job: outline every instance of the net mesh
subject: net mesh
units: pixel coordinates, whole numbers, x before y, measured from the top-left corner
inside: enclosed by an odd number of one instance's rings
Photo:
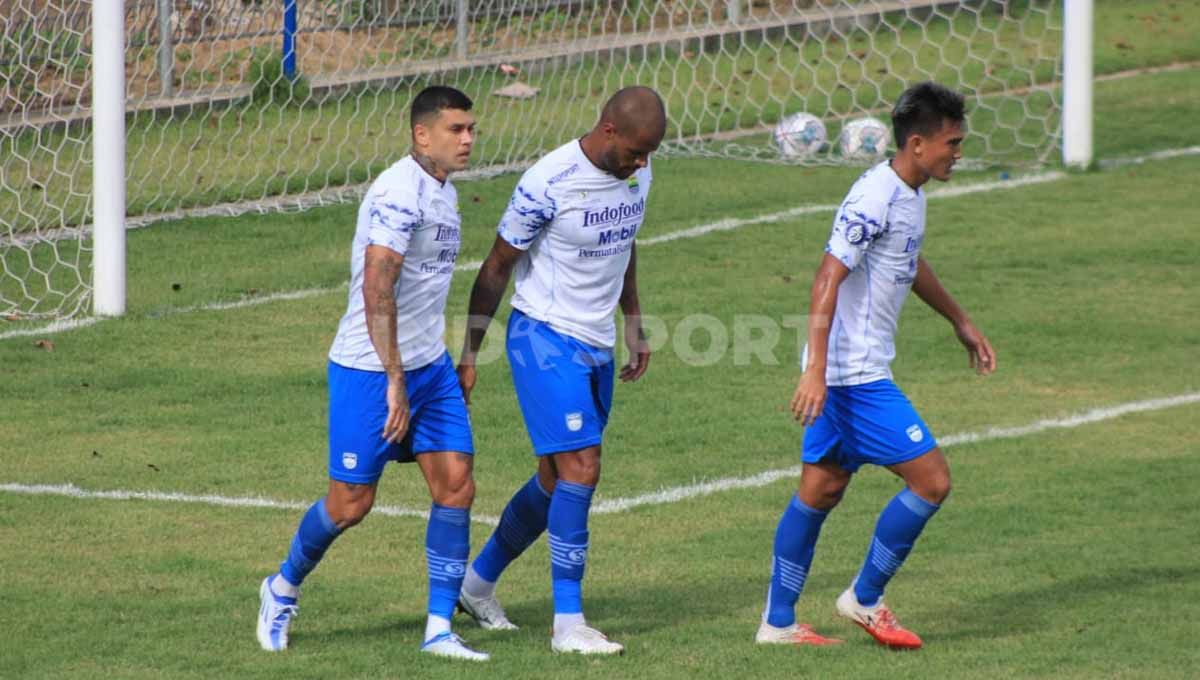
[[[836,141],[846,122],[865,116],[886,117],[889,106],[906,85],[934,79],[967,94],[970,113],[966,154],[978,165],[1032,166],[1046,162],[1059,147],[1061,8],[1058,2],[805,0],[126,0],[127,202],[131,225],[187,210],[266,210],[345,200],[409,149],[406,109],[413,94],[432,83],[455,85],[474,98],[481,131],[472,164],[493,171],[520,167],[591,126],[604,99],[619,87],[638,83],[655,87],[666,101],[670,125],[661,153],[731,157],[806,164],[864,162],[843,156]],[[0,0],[0,313],[7,317],[70,316],[86,309],[90,290],[88,229],[92,178],[90,116],[91,1]],[[781,154],[772,130],[782,118],[804,111],[824,122],[827,141],[798,154]],[[289,23],[294,25],[294,48],[287,55],[282,48]]]

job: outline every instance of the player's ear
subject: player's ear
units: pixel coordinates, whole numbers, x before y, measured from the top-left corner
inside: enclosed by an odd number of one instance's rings
[[[412,134],[414,146],[421,147],[429,146],[430,138],[429,130],[423,123],[416,123],[412,129]]]
[[[919,134],[914,133],[908,137],[908,139],[905,147],[910,149],[914,155],[920,157],[923,153],[923,146],[924,138]]]

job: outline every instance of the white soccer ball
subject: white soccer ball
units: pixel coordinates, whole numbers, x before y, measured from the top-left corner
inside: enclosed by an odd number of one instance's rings
[[[804,112],[800,112],[783,118],[775,127],[773,137],[777,149],[782,156],[789,158],[800,158],[810,156],[818,152],[827,140],[827,133],[823,122],[814,115]]]
[[[839,149],[843,158],[855,160],[868,160],[877,161],[883,158],[888,149],[891,132],[885,124],[875,118],[867,117],[854,120],[845,125],[839,137]]]

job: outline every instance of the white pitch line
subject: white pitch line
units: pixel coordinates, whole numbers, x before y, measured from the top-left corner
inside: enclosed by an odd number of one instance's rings
[[[54,485],[30,485],[8,483],[0,485],[0,491],[29,495],[48,495],[87,499],[120,500],[140,500],[187,503],[231,507],[265,508],[295,510],[307,510],[313,502],[283,501],[259,497],[228,497],[216,495],[196,495],[173,492],[120,490],[94,491],[82,489],[72,484]],[[375,505],[371,513],[395,517],[429,518],[429,511],[397,506]],[[485,515],[472,515],[472,521],[491,526],[498,526],[498,518]]]
[[[689,239],[716,232],[735,230],[747,226],[779,222],[814,213],[833,213],[840,206],[833,204],[826,205],[807,205],[748,218],[729,218],[698,226],[643,239],[638,239],[637,243],[640,247],[684,239]],[[1008,180],[984,182],[928,191],[929,200],[955,197],[991,191],[1015,188],[1061,180],[1068,176],[1059,170],[1022,176]]]
[[[8,331],[0,334],[0,340],[19,337],[32,337],[63,332],[94,325],[102,319],[95,317],[82,317],[84,318],[60,320],[55,321],[45,326]]]
[[[1140,156],[1130,157],[1121,157],[1110,159],[1103,159],[1098,162],[1100,168],[1109,169],[1132,165],[1139,165],[1147,162],[1163,160],[1200,154],[1200,146],[1192,146],[1188,147],[1163,150]]]
[[[694,238],[717,232],[730,231],[753,225],[775,223],[810,214],[826,212],[832,214],[839,206],[832,205],[808,205],[746,218],[729,218],[638,240],[638,246],[650,246],[677,240]],[[278,301],[304,299],[344,290],[346,283],[333,287],[323,287],[281,292],[229,301],[209,303],[169,309],[153,314],[157,318],[199,311],[221,311],[247,308]],[[1009,180],[983,182],[932,191],[928,194],[929,199],[949,198],[984,192],[1021,187],[1064,179],[1067,174],[1057,171],[1020,176]],[[86,317],[72,322],[57,322],[41,327],[0,333],[0,340],[50,334],[93,325],[102,319]],[[478,271],[482,265],[482,261],[471,261],[456,265],[455,271]]]
[[[1058,419],[1046,419],[1022,426],[989,428],[981,431],[949,435],[938,440],[942,448],[963,444],[1021,437],[1053,429],[1070,429],[1115,418],[1132,413],[1155,411],[1200,402],[1200,391],[1168,397],[1139,401],[1095,409]],[[142,500],[193,503],[221,506],[304,510],[311,504],[297,501],[281,501],[257,497],[228,497],[213,495],[194,495],[171,492],[114,490],[110,491],[88,491],[72,485],[31,485],[8,483],[0,485],[0,491],[20,494],[64,496],[83,499]],[[597,515],[625,512],[640,506],[668,504],[731,490],[759,488],[783,479],[795,478],[801,472],[801,465],[787,468],[771,470],[745,477],[723,478],[695,484],[663,489],[657,492],[599,501],[592,508],[591,513]],[[428,518],[428,511],[392,506],[375,506],[373,513],[398,517]],[[498,517],[473,514],[471,521],[497,527]]]
[[[962,444],[1020,437],[1053,429],[1068,429],[1115,418],[1131,413],[1154,411],[1200,402],[1200,391],[1169,397],[1133,402],[1110,407],[1096,409],[1059,419],[1045,419],[1023,426],[989,428],[983,431],[955,434],[939,439],[939,445],[943,448]],[[675,487],[627,498],[617,498],[597,502],[592,509],[592,514],[607,514],[623,512],[639,506],[665,504],[730,490],[762,487],[784,478],[793,478],[800,474],[801,465],[787,468],[767,471],[746,477],[723,478],[691,485]]]

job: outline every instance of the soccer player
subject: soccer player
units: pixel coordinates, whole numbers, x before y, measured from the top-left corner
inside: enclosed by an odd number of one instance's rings
[[[662,100],[651,88],[633,87],[620,90],[607,101],[596,126],[584,136],[549,153],[523,175],[499,224],[497,238],[476,279],[470,298],[471,323],[458,370],[468,400],[476,381],[475,358],[512,273],[517,272],[506,346],[517,396],[538,463],[536,474],[510,499],[498,527],[468,571],[458,605],[487,629],[515,629],[495,597],[496,583],[504,569],[548,528],[555,616],[551,644],[553,651],[619,655],[624,648],[587,625],[582,610],[581,585],[589,546],[588,511],[600,475],[601,445],[613,395],[615,330],[614,311],[619,303],[625,318],[624,339],[630,351],[630,362],[619,371],[621,381],[634,382],[645,373],[651,355],[643,334],[636,278],[636,235],[641,225],[651,180],[650,157],[665,135],[666,121]]]
[[[836,214],[828,244],[813,283],[804,370],[790,404],[793,415],[805,425],[800,483],[779,521],[775,537],[772,575],[762,622],[755,638],[760,643],[825,645],[841,641],[817,635],[810,626],[796,623],[794,608],[807,577],[821,525],[840,500],[855,471],[865,463],[884,466],[904,480],[906,486],[882,509],[861,570],[836,603],[837,612],[864,628],[877,641],[891,648],[916,649],[923,644],[917,635],[901,626],[883,599],[884,588],[902,564],[926,524],[951,492],[948,464],[929,429],[892,378],[890,363],[895,354],[894,334],[902,305],[911,288],[919,298],[948,320],[968,353],[970,365],[985,376],[996,368],[996,356],[987,339],[945,289],[920,253],[925,234],[926,183],[931,179],[948,180],[964,139],[964,98],[937,84],[926,82],[911,87],[901,95],[891,115],[898,154],[866,171],[853,185]]]
[[[474,139],[473,103],[463,92],[447,87],[426,87],[411,103],[412,152],[376,178],[360,205],[351,253],[349,304],[329,353],[329,486],[327,495],[313,504],[305,514],[279,571],[263,580],[256,636],[264,649],[275,652],[287,648],[289,625],[296,612],[300,586],[341,532],[361,522],[374,504],[377,483],[388,460],[418,463],[433,498],[425,541],[429,583],[428,616],[422,651],[445,657],[483,661],[489,656],[471,649],[451,629],[450,624],[469,553],[469,517],[475,489],[472,473],[473,439],[466,405],[452,361],[444,345],[444,308],[460,244],[460,221],[456,192],[447,175],[467,167]]]

